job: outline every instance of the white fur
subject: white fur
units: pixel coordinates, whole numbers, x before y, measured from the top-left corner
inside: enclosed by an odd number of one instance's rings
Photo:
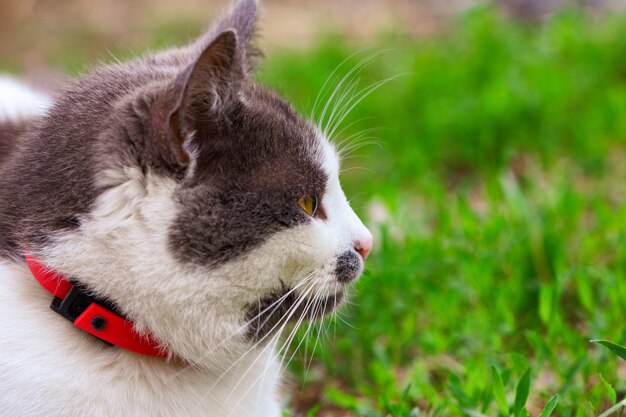
[[[172,196],[178,185],[175,181],[132,167],[112,166],[102,171],[98,185],[107,188],[99,197],[90,216],[82,220],[80,230],[57,237],[45,252],[37,254],[44,263],[68,276],[77,277],[92,289],[116,301],[140,331],[149,329],[169,350],[176,353],[180,359],[164,360],[141,356],[115,347],[109,348],[48,310],[50,298],[22,265],[0,265],[0,333],[3,339],[0,351],[0,416],[190,416],[275,417],[280,415],[278,394],[282,360],[274,353],[275,342],[254,346],[242,335],[246,326],[242,312],[262,294],[281,287],[282,282],[313,298],[322,298],[344,289],[332,276],[335,256],[371,235],[349,206],[338,180],[338,159],[332,147],[325,140],[319,155],[330,179],[322,203],[328,218],[277,233],[260,246],[234,261],[215,268],[206,268],[180,263],[168,249],[167,230],[176,217],[178,208]]]
[[[44,115],[51,104],[50,98],[15,80],[4,76],[0,76],[0,122],[6,121],[11,122],[15,122],[21,119]]]
[[[200,367],[189,367],[182,363],[138,355],[116,348],[110,348],[59,317],[49,309],[50,295],[43,290],[26,269],[4,264],[0,266],[1,287],[0,302],[0,330],[2,334],[0,365],[0,417],[49,417],[53,416],[90,417],[148,416],[153,417],[225,416],[279,416],[279,411],[274,396],[274,383],[264,387],[257,384],[238,405],[236,409],[224,409],[219,400],[227,396],[252,360],[245,360],[232,369],[215,385],[218,376]],[[231,405],[240,400],[239,395],[247,386],[245,381],[239,384],[240,389],[232,397]],[[266,364],[260,361],[253,369],[253,376],[266,371]],[[266,381],[276,377],[277,369],[270,369]]]

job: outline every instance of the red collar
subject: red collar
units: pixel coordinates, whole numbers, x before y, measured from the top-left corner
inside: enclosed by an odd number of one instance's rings
[[[68,319],[77,327],[95,336],[108,344],[117,346],[141,354],[158,357],[166,357],[167,353],[151,334],[141,335],[134,330],[132,322],[128,321],[118,313],[114,311],[114,307],[105,301],[94,298],[84,287],[77,283],[73,283],[61,275],[49,269],[30,256],[25,256],[26,261],[32,273],[37,280],[54,298],[51,304],[51,309]]]

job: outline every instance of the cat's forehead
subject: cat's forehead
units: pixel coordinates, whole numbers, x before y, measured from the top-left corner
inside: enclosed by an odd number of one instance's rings
[[[290,103],[277,93],[253,82],[248,82],[239,92],[240,108],[242,119],[246,126],[262,129],[256,133],[260,135],[267,133],[275,138],[282,137],[283,146],[302,149],[315,150],[319,147],[318,139],[315,126],[301,116]],[[272,141],[272,137],[268,136],[266,139]]]
[[[324,133],[313,121],[306,119],[290,104],[279,94],[262,86],[254,84],[251,89],[242,91],[240,98],[246,107],[250,108],[255,113],[259,113],[272,124],[278,124],[281,132],[277,134],[281,149],[285,151],[297,153],[304,152],[306,156],[316,161],[328,177],[338,176],[339,166],[339,158],[334,146],[328,139]]]
[[[265,189],[270,189],[290,187],[305,192],[323,193],[329,178],[337,175],[337,158],[333,148],[314,124],[304,118],[278,94],[257,85],[251,84],[239,92],[239,105],[213,130],[209,129],[196,132],[204,144],[199,155],[199,171],[214,179],[219,175],[220,184],[229,184],[235,178],[240,184],[244,183]]]

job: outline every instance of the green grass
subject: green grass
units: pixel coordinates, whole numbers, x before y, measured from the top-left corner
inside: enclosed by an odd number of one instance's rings
[[[376,234],[376,248],[341,320],[328,320],[310,369],[307,360],[295,360],[291,367],[299,378],[301,391],[321,391],[319,415],[338,415],[342,409],[359,416],[418,416],[541,415],[547,415],[564,416],[599,416],[626,395],[626,362],[590,339],[606,339],[623,345],[626,340],[626,161],[626,16],[589,17],[574,11],[563,12],[539,27],[506,21],[489,9],[476,9],[459,19],[451,31],[427,40],[409,40],[402,35],[382,36],[379,42],[350,60],[338,73],[344,74],[370,52],[389,48],[361,70],[361,86],[404,73],[359,104],[348,121],[359,121],[342,136],[375,127],[380,146],[365,146],[344,163],[343,184],[355,207]],[[272,53],[258,78],[280,90],[307,112],[326,78],[343,59],[359,48],[335,38],[322,41],[311,51]]]

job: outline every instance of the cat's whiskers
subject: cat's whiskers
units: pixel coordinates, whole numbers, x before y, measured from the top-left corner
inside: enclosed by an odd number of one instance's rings
[[[333,122],[337,116],[346,105],[348,105],[354,96],[360,82],[361,69],[360,68],[356,74],[351,78],[347,85],[340,94],[333,104],[333,107],[326,123],[323,130],[324,134],[328,137],[328,128],[333,125]]]
[[[301,304],[306,300],[307,300],[307,304],[310,303],[310,299],[306,299],[314,287],[314,282],[312,282],[299,297],[297,301],[288,311],[289,313],[284,316],[281,320],[285,319],[284,323],[276,334],[271,340],[275,342],[279,340],[286,326],[290,321],[291,317],[295,314]],[[240,384],[263,356],[268,347],[273,345],[273,343],[269,343],[261,352],[248,367],[246,371],[241,376],[237,383],[232,387],[231,392],[225,399],[225,403],[227,403]],[[232,413],[236,408],[239,403],[251,389],[255,387],[261,378],[264,378],[268,371],[267,366],[262,373],[251,384],[241,397],[240,399],[231,410],[228,416],[232,415]],[[277,358],[283,348],[281,347],[273,356]]]
[[[292,355],[285,364],[285,359],[288,354],[288,350],[303,323],[307,323],[304,319],[308,316],[312,306],[316,305],[318,295],[322,289],[318,289],[315,295],[312,297],[304,308],[299,319],[292,329],[289,336],[276,353],[276,358],[282,355],[279,367],[279,378],[281,377],[288,367],[301,344],[306,339],[309,328],[298,345],[294,350]]]
[[[287,322],[289,318],[295,311],[295,304],[287,311],[289,312],[293,309],[290,315],[285,315],[274,327],[278,326],[284,317],[285,322],[277,334],[269,340],[266,346],[261,350],[233,388],[232,387],[231,394],[235,391],[237,387],[245,377],[245,376],[263,356],[263,355],[268,349],[275,350],[280,332]],[[213,388],[227,375],[232,368],[256,349],[261,342],[261,341],[256,343],[234,362],[225,370],[222,373],[214,382],[203,396],[199,400],[192,412],[196,410],[206,399],[211,393]],[[223,406],[227,402],[230,397],[225,400]],[[266,336],[271,334],[270,331]]]
[[[315,337],[315,342],[313,346],[312,355],[310,356],[309,365],[310,365],[313,359],[313,356],[317,349],[319,340],[319,336],[320,326],[324,319],[325,319],[323,316],[324,312],[322,309],[322,300],[320,299],[316,308],[320,312],[319,317],[320,315],[320,319],[313,322],[311,323],[314,327],[314,334],[317,333]]]
[[[332,138],[334,134],[338,128],[345,119],[357,105],[371,94],[380,88],[388,83],[408,74],[409,73],[403,73],[401,74],[395,75],[371,84],[362,90],[353,98],[350,101],[342,111],[338,117],[330,131],[328,133],[327,137]]]
[[[310,307],[311,303],[316,306],[319,302],[319,294],[325,289],[321,286],[317,291],[313,297],[309,297],[309,300],[305,306],[301,314],[300,318],[292,330],[292,334],[296,334],[300,326],[300,323],[304,317],[310,317],[314,319],[315,315],[311,316],[309,315]],[[286,340],[282,347],[277,351],[276,356],[277,358],[283,349],[285,349],[285,354],[287,347],[292,343]],[[284,356],[279,367],[279,379],[284,372],[289,362],[283,368],[283,364]],[[306,333],[302,340],[306,340]],[[311,323],[311,321],[309,321],[305,323]],[[295,350],[297,351],[297,349],[300,345]],[[264,377],[262,381],[264,381]]]
[[[263,343],[267,337],[273,336],[268,342],[268,346],[273,344],[277,340],[285,326],[288,324],[290,318],[301,303],[302,300],[308,293],[313,286],[314,282],[312,279],[313,275],[312,273],[303,280],[302,285],[307,284],[307,286],[298,297],[292,306],[290,306],[286,313],[278,321],[261,339],[257,341],[239,358],[227,368],[213,385],[214,386],[235,366],[249,354],[257,349],[257,347]],[[279,330],[274,335],[274,330],[279,326],[281,326]],[[267,349],[267,345],[262,351],[263,352]]]
[[[338,131],[334,136],[338,138],[343,136],[342,135],[352,127],[366,120],[371,119],[371,117],[363,117],[358,119],[347,124]],[[343,140],[339,141],[333,140],[335,138],[329,138],[329,139],[335,146],[336,147],[343,142]]]
[[[355,326],[351,323],[342,317],[341,316],[341,312],[336,312],[335,314],[335,318],[343,323],[348,326],[355,330],[361,330]]]
[[[326,320],[320,322],[322,329],[322,330],[324,333],[324,334],[328,335],[327,329],[325,324],[329,322],[327,318]],[[326,310],[329,299],[330,298],[326,298],[324,301],[324,310],[325,308]],[[334,297],[335,297],[336,300],[336,294]]]
[[[258,330],[259,329],[263,328],[272,317],[272,316],[280,306],[280,304],[279,304],[269,313],[265,319],[265,321],[258,326]],[[258,331],[257,329],[257,333],[258,335]]]
[[[311,119],[316,120],[317,107],[319,103],[322,98],[327,86],[330,86],[331,81],[333,80],[335,75],[343,66],[347,62],[357,55],[361,54],[365,50],[359,50],[351,54],[335,67],[335,68],[326,79],[320,90],[317,95],[312,108],[311,113]]]
[[[384,130],[380,127],[374,127],[372,128],[368,128],[350,135],[339,140],[335,140],[334,142],[337,149],[340,150],[345,146],[350,144],[364,136],[368,135],[374,132]],[[341,134],[337,134],[337,138],[341,136]],[[346,129],[344,128],[342,132]]]
[[[307,322],[308,329],[307,329],[306,333],[308,333],[311,327],[314,327],[315,323],[318,321],[314,319],[316,317],[317,311],[317,305],[319,304],[319,300],[316,299],[312,310],[312,319]],[[304,354],[305,361],[308,355],[309,345],[309,338],[305,336],[304,341],[305,339]]]
[[[347,72],[338,84],[336,85],[334,90],[327,100],[326,104],[323,109],[322,113],[317,121],[323,133],[327,131],[327,129],[325,125],[324,127],[324,123],[328,109],[332,105],[335,98],[339,93],[343,87],[346,82],[352,83],[356,76],[354,74],[367,64],[371,60],[385,52],[385,50],[377,51],[370,54],[364,58],[354,66],[351,70]],[[327,121],[326,125],[330,125]],[[336,102],[333,104],[336,106]]]
[[[343,102],[349,94],[353,94],[358,85],[356,78],[359,73],[357,72],[349,77],[347,73],[335,87],[330,97],[323,110],[324,110],[320,117],[319,124],[320,128],[325,135],[327,130],[326,128],[330,123],[337,107]],[[327,118],[326,113],[329,109],[331,113]],[[357,68],[353,69],[357,71]]]
[[[204,360],[224,345],[231,341],[235,337],[241,336],[248,326],[254,322],[258,317],[266,312],[276,304],[278,304],[270,314],[271,315],[285,300],[288,296],[311,281],[314,275],[312,272],[280,298],[262,311],[253,318],[244,323],[240,328],[241,329],[225,338],[217,345],[203,355],[200,361]],[[280,323],[279,321],[259,340],[251,347],[228,368],[226,369],[218,379],[218,381],[233,367],[253,350],[269,336]],[[200,369],[196,363],[190,363],[170,376],[170,380],[174,379],[190,369]]]
[[[404,74],[397,75],[374,83],[358,92],[356,90],[361,70],[371,60],[386,51],[385,50],[372,53],[364,58],[349,71],[344,76],[335,87],[334,91],[330,94],[318,120],[319,125],[321,130],[331,142],[336,136],[340,137],[342,133],[357,122],[353,122],[340,129],[343,122],[355,107],[368,96],[382,86]],[[371,128],[346,137],[335,144],[338,156],[343,160],[348,159],[352,153],[365,146],[374,145],[381,146],[379,138],[367,135],[381,128]],[[346,59],[339,65],[327,79],[317,97],[311,115],[316,116],[318,101],[325,91],[327,85],[336,73],[348,59]],[[333,107],[328,118],[326,116],[332,104]]]
[[[339,155],[342,160],[346,160],[357,150],[366,146],[375,145],[380,145],[380,141],[375,137],[364,137],[359,143],[355,143],[351,145],[345,149],[342,149],[342,151]]]
[[[348,167],[340,170],[340,174],[343,173],[353,171],[359,171],[357,170],[365,171],[369,173],[374,174],[376,173],[376,171],[370,168],[358,166],[351,166],[353,167]]]
[[[333,345],[336,339],[337,323],[337,318],[336,320],[337,314],[337,301],[336,297],[333,301],[334,305],[333,307],[333,311],[331,317],[333,328],[333,338],[331,342]]]
[[[322,301],[327,301],[328,297],[321,296],[325,290],[322,286],[316,292],[309,303],[304,308],[299,319],[287,338],[279,350],[278,354],[285,353],[281,362],[281,375],[285,372],[289,365],[293,360],[295,356],[300,350],[304,342],[307,346],[312,333],[314,335],[316,326],[319,329],[320,320],[314,320],[323,316],[325,307],[322,307]],[[306,332],[302,335],[298,344],[293,350],[286,363],[287,351],[292,346],[296,336],[305,322],[307,326]],[[308,354],[303,360],[306,364]],[[315,352],[316,346],[312,352]],[[308,318],[312,320],[304,320]],[[313,357],[311,354],[311,361]],[[317,346],[317,337],[316,344]]]
[[[342,162],[349,159],[350,155],[354,153],[358,149],[362,148],[364,146],[374,145],[382,147],[379,137],[361,135],[353,140],[353,141],[340,149],[337,153]]]
[[[317,300],[319,295],[323,291],[323,287],[318,289],[313,297],[307,297],[308,299],[299,318],[285,341],[275,354],[276,359],[285,351],[279,366],[279,373],[278,378],[280,378],[287,368],[301,343],[297,346],[293,354],[286,364],[284,362],[286,356],[287,349],[291,344],[304,320],[309,314],[311,305]],[[259,379],[264,382],[266,373],[269,372],[267,366],[264,371],[250,386],[244,395],[248,393],[259,381]],[[281,335],[283,329],[281,329]],[[308,293],[311,289],[310,287]]]
[[[316,334],[315,327],[317,327],[317,334],[315,338],[315,342],[312,349],[310,359],[309,357],[308,363],[305,369],[305,372],[303,380],[303,385],[306,379],[311,365],[313,361],[316,350],[318,345],[320,334],[320,327],[324,318],[319,319],[321,320],[314,321],[310,323],[310,327],[314,327],[313,334]],[[318,300],[317,304],[314,311],[314,315],[317,315],[318,308],[321,308],[321,300]],[[305,351],[305,364],[307,356]],[[307,347],[308,345],[308,337],[307,339]],[[323,315],[323,310],[322,313]]]
[[[305,306],[305,312],[304,310],[298,322],[294,327],[294,331],[292,331],[293,336],[290,340],[286,341],[284,346],[285,354],[287,353],[287,350],[290,346],[298,331],[305,317],[309,316],[309,312]],[[298,350],[306,338],[311,328],[310,324],[298,344],[294,350],[292,355],[283,368],[283,361],[281,361],[281,369],[285,369],[293,359]],[[311,300],[314,308],[320,301],[320,296],[324,289],[323,287],[320,287],[314,295]],[[316,318],[314,310],[313,312],[312,319]]]
[[[307,283],[313,277],[314,273],[311,273],[299,283],[290,290],[283,295],[254,317],[244,324],[244,328],[251,324],[273,306],[275,306],[273,310],[268,314],[266,319],[261,324],[257,326],[257,331],[256,335],[258,336],[258,332],[265,326],[277,309],[281,306],[282,302],[295,291]]]

